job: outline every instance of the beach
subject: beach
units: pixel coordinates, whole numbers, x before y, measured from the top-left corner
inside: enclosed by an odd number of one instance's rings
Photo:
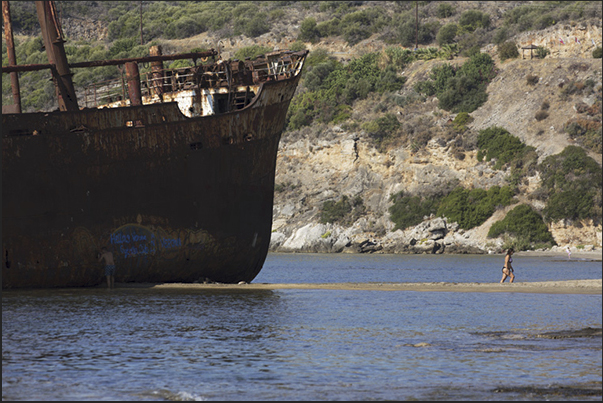
[[[602,294],[602,279],[592,279],[590,280],[577,280],[534,282],[498,283],[462,283],[446,282],[416,283],[373,283],[369,282],[363,283],[356,282],[344,283],[280,283],[276,284],[264,283],[236,284],[224,284],[214,283],[204,284],[170,283],[146,285],[146,287],[158,289],[177,288],[186,289],[256,290],[302,289],[311,290],[363,290],[396,291],[443,292],[489,292],[536,293],[559,294]],[[121,284],[120,287],[131,287],[128,284]],[[144,285],[137,285],[132,287],[141,287]]]
[[[316,290],[361,290],[394,291],[443,292],[472,292],[493,293],[497,292],[518,293],[573,294],[602,294],[602,282],[601,278],[595,279],[558,280],[554,281],[517,281],[513,283],[506,282],[502,284],[498,282],[355,282],[291,283],[278,283],[256,282],[236,284],[211,283],[186,283],[134,284],[128,283],[116,284],[121,288],[185,289],[245,290],[279,290],[283,289]],[[526,251],[514,253],[518,262],[524,256],[547,258],[557,262],[561,261],[584,262],[600,262],[602,258],[602,250],[582,251],[573,252],[570,260],[564,251]]]

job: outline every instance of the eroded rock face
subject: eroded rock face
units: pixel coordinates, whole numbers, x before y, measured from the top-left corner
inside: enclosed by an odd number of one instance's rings
[[[391,196],[401,191],[408,193],[425,192],[454,184],[468,189],[507,185],[511,170],[495,170],[493,162],[477,161],[475,149],[463,150],[460,159],[452,141],[443,140],[443,135],[455,115],[437,108],[437,100],[430,99],[420,104],[404,107],[390,106],[404,127],[426,121],[433,138],[418,151],[406,144],[380,152],[370,137],[360,129],[351,130],[338,126],[315,126],[285,133],[281,141],[277,162],[275,204],[273,219],[273,234],[272,251],[328,251],[350,253],[496,253],[502,251],[503,238],[487,238],[489,228],[517,204],[503,208],[481,226],[467,231],[458,229],[458,225],[437,217],[425,217],[423,222],[412,228],[395,231],[388,210],[392,203]],[[475,119],[461,137],[470,138],[486,127],[501,126],[528,145],[535,147],[540,160],[560,152],[567,146],[575,143],[563,129],[565,123],[576,116],[575,103],[579,101],[591,106],[596,100],[590,96],[566,99],[559,95],[561,81],[596,79],[595,87],[601,85],[601,59],[581,58],[547,58],[543,60],[517,59],[498,64],[499,73],[488,88],[488,101],[471,115]],[[589,222],[573,223],[559,222],[549,224],[549,229],[560,247],[570,246],[590,250],[602,247],[601,224]],[[339,201],[343,194],[350,199],[361,197],[365,212],[354,223],[335,223],[330,227],[319,227],[321,209],[325,201]],[[530,196],[540,188],[541,179],[537,172],[519,184],[518,203],[527,203],[540,212],[545,202]],[[403,74],[409,79],[405,85],[410,87],[440,61],[420,62],[408,66]],[[367,121],[376,100],[365,100],[357,104],[352,113],[356,121]],[[552,114],[541,122],[533,117],[545,100],[549,102]],[[526,75],[538,75],[539,83],[533,87],[526,85]],[[601,154],[589,152],[590,156],[601,164]]]

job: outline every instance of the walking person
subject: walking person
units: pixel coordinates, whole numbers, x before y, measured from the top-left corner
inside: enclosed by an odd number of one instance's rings
[[[106,247],[102,247],[102,252],[98,257],[99,262],[105,260],[105,276],[106,274],[108,288],[110,289],[114,288],[114,278],[116,269],[114,259],[112,252],[108,251]]]
[[[514,250],[513,248],[509,248],[505,257],[505,261],[504,265],[502,269],[502,278],[500,282],[502,285],[507,277],[509,277],[510,281],[508,282],[513,283],[514,281],[514,271],[512,265],[513,260],[512,257]]]

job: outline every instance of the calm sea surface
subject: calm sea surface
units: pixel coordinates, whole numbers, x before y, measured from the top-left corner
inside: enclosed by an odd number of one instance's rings
[[[135,288],[90,288],[2,292],[2,400],[560,400],[601,400],[602,362],[601,337],[541,338],[542,333],[602,328],[602,295],[329,290],[188,290]],[[255,283],[376,282],[499,282],[503,255],[357,255],[271,254]],[[601,262],[515,256],[516,282],[602,278]]]

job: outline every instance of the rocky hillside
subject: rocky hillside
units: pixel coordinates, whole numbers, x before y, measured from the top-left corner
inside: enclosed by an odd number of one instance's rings
[[[499,211],[481,226],[468,231],[459,230],[457,225],[442,218],[431,217],[415,227],[402,231],[393,231],[394,225],[389,217],[390,195],[402,190],[412,191],[457,179],[466,188],[488,188],[495,185],[504,186],[510,172],[492,169],[492,163],[476,161],[476,151],[466,152],[463,160],[456,158],[450,145],[432,140],[425,149],[417,153],[405,146],[381,154],[362,131],[347,132],[339,126],[286,133],[282,140],[277,162],[276,191],[273,226],[272,251],[340,252],[443,253],[465,252],[478,253],[500,251],[503,239],[490,239],[486,236],[492,223],[503,218],[514,205]],[[559,152],[574,141],[562,130],[563,125],[577,113],[572,105],[578,102],[594,104],[597,95],[562,100],[559,95],[559,83],[598,77],[601,84],[601,59],[572,58],[520,59],[498,64],[499,74],[489,86],[487,103],[472,114],[475,119],[470,125],[470,132],[491,126],[504,127],[527,144],[536,147],[540,159]],[[361,196],[368,213],[349,227],[319,223],[322,203],[340,196]],[[561,222],[549,226],[558,245],[586,245],[590,248],[601,246],[601,226],[590,223],[569,226]],[[436,99],[429,99],[425,103],[397,109],[399,120],[429,120],[433,126],[444,126],[455,116],[438,109]],[[407,87],[441,61],[416,62],[405,71],[409,79]],[[542,210],[538,202],[530,199],[530,194],[537,189],[540,180],[536,175],[522,186],[518,200]],[[546,120],[536,121],[534,117],[544,100],[549,100],[553,112]],[[536,86],[525,85],[527,75],[537,75],[540,79]],[[601,154],[591,153],[592,157],[601,162]],[[356,110],[362,114],[363,105],[357,105]]]

